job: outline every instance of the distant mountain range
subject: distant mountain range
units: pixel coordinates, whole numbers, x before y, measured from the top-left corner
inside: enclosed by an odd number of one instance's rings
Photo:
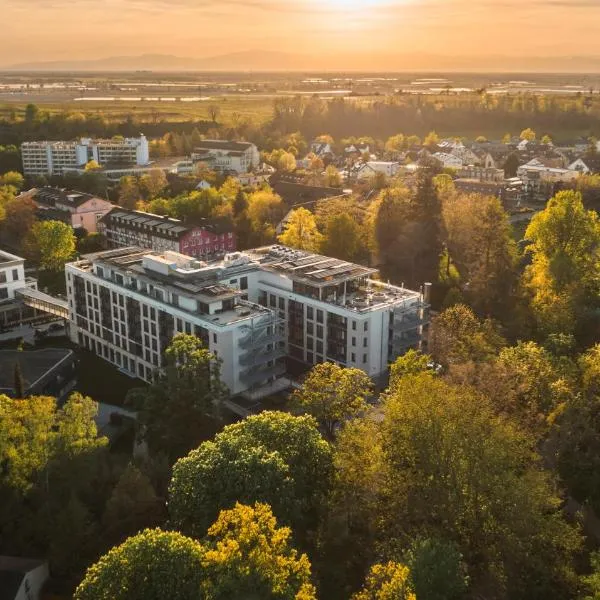
[[[100,59],[91,59],[29,62],[0,66],[0,70],[21,71],[131,71],[144,70],[167,71],[360,71],[366,72],[421,71],[469,71],[502,72],[593,73],[600,72],[600,56],[450,56],[402,53],[396,56],[384,54],[343,54],[319,56],[260,50],[250,50],[202,58],[181,57],[163,54],[145,54],[137,56],[117,56]]]

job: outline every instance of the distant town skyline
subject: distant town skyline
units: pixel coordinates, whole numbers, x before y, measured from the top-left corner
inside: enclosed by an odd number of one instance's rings
[[[518,57],[523,69],[536,68],[535,59],[546,56],[559,57],[600,56],[600,46],[593,24],[600,22],[600,2],[595,0],[488,0],[341,0],[104,0],[3,0],[3,34],[0,38],[0,67],[29,62],[100,59],[110,56],[132,56],[150,53],[202,58],[257,49],[312,57],[306,68],[317,68],[321,59],[323,69],[344,68],[343,61],[357,61],[364,70],[372,60],[374,70],[410,68],[410,64],[399,64],[399,57],[417,57],[417,69],[436,68],[436,56],[455,57],[460,61],[469,56],[484,67],[488,57],[499,64],[504,55],[513,63]]]

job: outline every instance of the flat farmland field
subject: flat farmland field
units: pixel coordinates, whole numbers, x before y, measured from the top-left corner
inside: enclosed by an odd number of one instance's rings
[[[248,121],[260,125],[271,117],[274,97],[270,96],[232,96],[218,96],[196,101],[168,100],[151,101],[145,100],[111,100],[103,99],[80,101],[70,99],[60,103],[53,99],[45,101],[43,97],[32,97],[29,101],[36,104],[41,110],[56,113],[67,111],[72,113],[101,114],[107,121],[118,122],[123,121],[130,115],[143,122],[174,121],[211,120],[210,109],[214,106],[218,106],[219,110],[218,122],[222,124],[232,124],[242,121]],[[27,103],[22,100],[0,102],[0,118],[7,118],[15,112],[18,118],[22,117]]]

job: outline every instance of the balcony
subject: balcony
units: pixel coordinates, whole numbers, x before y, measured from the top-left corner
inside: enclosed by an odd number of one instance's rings
[[[406,332],[426,325],[430,322],[428,318],[418,316],[418,313],[413,315],[405,315],[399,318],[395,318],[393,325],[393,331],[396,333]]]
[[[282,376],[286,371],[286,366],[282,363],[278,363],[274,365],[260,369],[251,368],[242,373],[240,379],[249,386],[260,384],[274,377]]]
[[[240,357],[240,364],[244,366],[257,366],[282,358],[286,355],[285,349],[280,347],[281,348],[275,348],[269,351],[256,353],[252,352],[245,354]]]

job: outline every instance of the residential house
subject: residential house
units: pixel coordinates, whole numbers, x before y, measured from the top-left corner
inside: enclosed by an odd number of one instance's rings
[[[43,587],[49,577],[49,570],[48,563],[43,560],[6,556],[0,556],[0,597],[3,600],[41,600]]]
[[[36,316],[35,311],[24,305],[19,295],[19,291],[23,289],[37,289],[37,280],[25,276],[25,259],[7,252],[0,250],[0,327],[7,327],[17,325],[25,321],[32,319]]]
[[[445,168],[458,169],[463,166],[463,162],[461,158],[453,154],[442,152],[436,152],[431,156]]]
[[[70,190],[47,187],[33,189],[23,193],[20,197],[28,196],[34,201],[37,207],[37,215],[40,220],[60,220],[70,225],[75,229],[83,229],[89,233],[97,233],[97,222],[115,206],[107,200],[86,193]]]
[[[382,174],[388,177],[393,177],[399,173],[401,165],[397,162],[387,161],[370,161],[357,163],[345,172],[346,178],[349,180],[362,180],[369,179],[376,176],[378,174]]]
[[[328,143],[313,141],[310,146],[309,152],[312,153],[323,160],[327,159],[331,159],[335,157],[332,146]]]

